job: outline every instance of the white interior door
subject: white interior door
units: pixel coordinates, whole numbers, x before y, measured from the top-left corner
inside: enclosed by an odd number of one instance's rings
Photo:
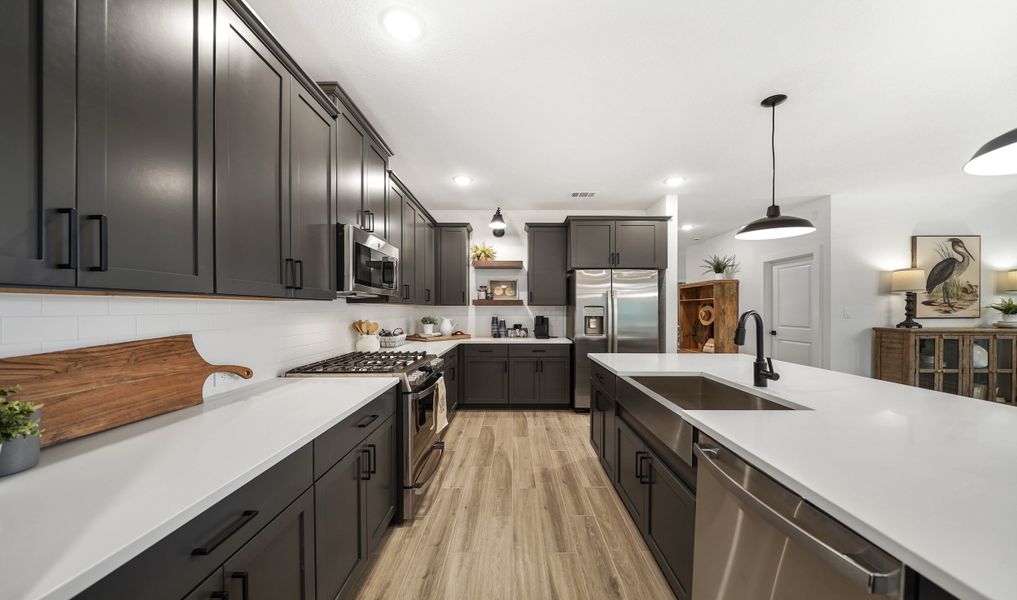
[[[769,283],[771,288],[770,319],[771,352],[774,359],[820,367],[820,327],[818,275],[813,255],[809,255],[785,260],[771,262]]]

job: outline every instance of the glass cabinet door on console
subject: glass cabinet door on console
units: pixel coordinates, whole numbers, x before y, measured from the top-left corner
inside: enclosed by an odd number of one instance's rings
[[[989,393],[991,384],[993,365],[994,346],[992,336],[986,335],[971,335],[965,337],[965,349],[968,354],[969,373],[966,379],[964,389],[961,393],[968,396],[983,400],[989,399]]]
[[[916,383],[919,387],[956,394],[961,393],[961,347],[961,338],[957,336],[936,336],[919,336],[917,340],[917,352],[918,374]]]
[[[990,399],[999,402],[1014,404],[1017,400],[1015,393],[1015,371],[1017,371],[1017,336],[1001,336],[996,336],[994,353],[995,369],[994,393]]]

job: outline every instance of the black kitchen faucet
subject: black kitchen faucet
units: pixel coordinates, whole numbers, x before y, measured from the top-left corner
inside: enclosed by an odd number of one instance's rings
[[[755,320],[756,342],[756,357],[753,370],[754,386],[759,387],[766,387],[769,380],[778,380],[780,376],[773,369],[772,359],[768,357],[764,359],[763,352],[763,324],[762,319],[756,311],[750,310],[741,315],[734,336],[734,343],[739,346],[745,345],[746,327],[746,321],[751,316]]]

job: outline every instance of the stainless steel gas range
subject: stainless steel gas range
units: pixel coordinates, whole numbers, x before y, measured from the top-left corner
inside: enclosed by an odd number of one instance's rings
[[[379,351],[375,352],[353,352],[292,369],[286,373],[285,377],[398,377],[401,398],[397,410],[400,463],[400,474],[403,484],[403,492],[401,496],[400,516],[404,520],[413,518],[420,497],[429,485],[437,470],[444,455],[444,432],[435,432],[434,403],[436,390],[441,379],[442,359],[421,351]]]

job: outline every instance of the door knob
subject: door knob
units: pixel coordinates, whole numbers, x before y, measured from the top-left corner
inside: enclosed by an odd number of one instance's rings
[[[777,331],[775,330],[770,330],[769,333],[771,336],[775,336],[777,335]]]

